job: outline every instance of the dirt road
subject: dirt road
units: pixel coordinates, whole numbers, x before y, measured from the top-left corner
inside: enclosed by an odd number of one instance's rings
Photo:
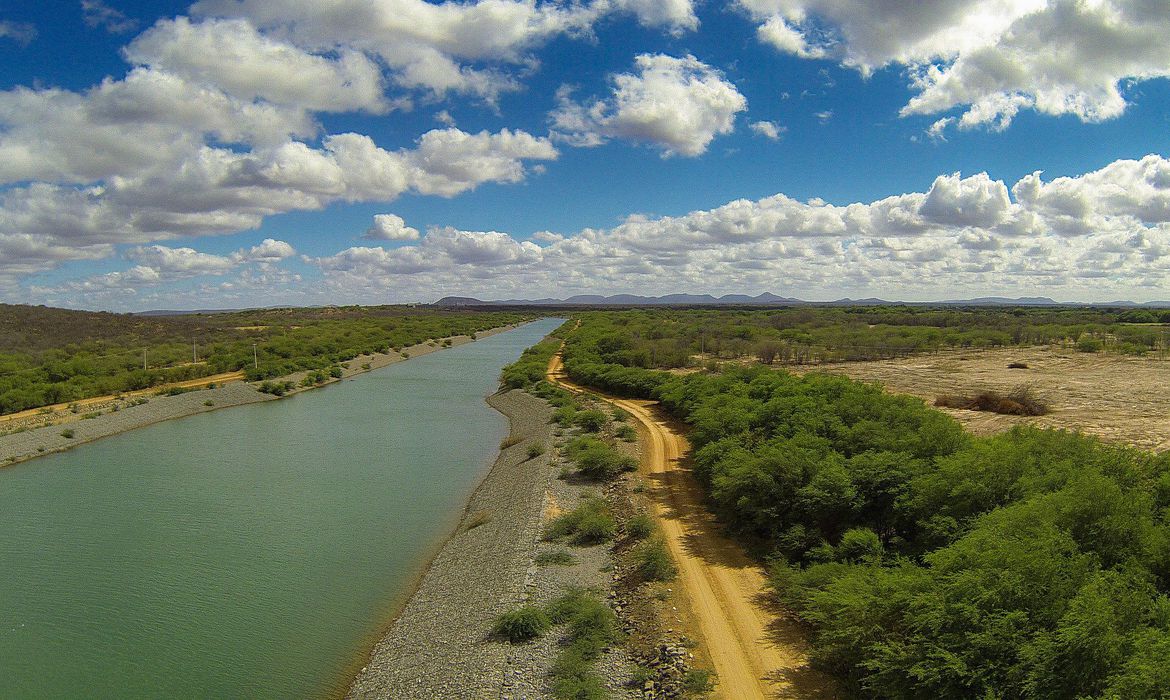
[[[652,499],[670,551],[679,568],[679,581],[698,627],[701,642],[719,678],[716,695],[729,699],[770,698],[835,698],[829,680],[808,668],[806,650],[799,628],[770,605],[764,586],[764,569],[749,559],[740,547],[722,534],[722,530],[703,506],[701,490],[682,461],[689,448],[685,439],[656,407],[656,402],[601,397],[631,414],[643,439],[643,474],[651,484]],[[548,380],[575,391],[585,391],[564,376],[559,355],[553,357],[548,369]]]

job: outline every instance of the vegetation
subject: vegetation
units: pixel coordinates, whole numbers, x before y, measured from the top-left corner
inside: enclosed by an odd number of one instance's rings
[[[546,339],[526,349],[518,360],[503,369],[501,375],[501,383],[508,388],[528,388],[544,380],[549,362],[560,346],[560,340],[555,338]]]
[[[616,617],[610,608],[594,594],[575,589],[550,605],[550,616],[554,622],[568,624],[567,644],[554,663],[552,671],[554,696],[561,700],[589,700],[605,698],[606,694],[603,680],[592,667],[592,663],[606,647],[616,642],[620,638]]]
[[[158,316],[84,312],[40,307],[0,305],[0,415],[89,397],[126,392],[228,372],[245,371],[249,380],[270,379],[299,371],[322,372],[330,376],[338,364],[363,354],[384,352],[452,335],[466,334],[524,320],[523,314],[498,312],[419,310],[407,307],[336,307],[309,309],[279,309]]]
[[[537,638],[552,626],[548,616],[541,607],[531,606],[524,607],[505,613],[498,618],[492,628],[492,634],[498,638],[502,639],[514,644],[525,642]]]
[[[568,537],[576,545],[593,545],[612,539],[616,531],[616,523],[605,501],[597,497],[588,497],[574,510],[559,516],[548,525],[544,534],[544,539],[552,541]]]
[[[1031,387],[1024,385],[1017,387],[1007,394],[1003,395],[993,390],[985,390],[969,397],[949,395],[939,395],[935,401],[935,406],[992,412],[1009,415],[1032,416],[1046,415],[1050,410],[1049,404],[1035,395]]]
[[[564,453],[574,464],[579,474],[587,479],[595,481],[610,481],[624,472],[637,470],[637,462],[633,457],[623,454],[602,440],[589,436],[583,436],[572,439],[565,447]]]
[[[563,566],[571,565],[576,562],[576,558],[567,550],[560,548],[552,550],[547,550],[540,553],[535,557],[535,563],[540,566],[556,565]]]
[[[643,581],[666,581],[675,578],[677,570],[662,538],[656,537],[642,542],[635,547],[632,552],[632,558],[638,577]]]
[[[535,442],[528,446],[526,453],[527,458],[530,460],[545,454],[546,449],[543,443]]]
[[[788,313],[670,312],[585,314],[581,328],[566,337],[566,369],[574,380],[620,394],[654,398],[690,426],[694,471],[718,516],[754,551],[771,560],[771,579],[777,595],[812,628],[812,659],[858,697],[984,697],[1061,698],[1166,697],[1170,691],[1170,510],[1170,454],[1157,455],[1106,444],[1071,432],[1022,428],[991,437],[970,437],[955,421],[915,399],[885,394],[878,386],[815,372],[800,377],[761,366],[725,365],[721,370],[680,376],[660,371],[671,346],[687,357],[693,350],[685,331],[694,316],[711,313],[748,333],[772,327]],[[1019,317],[1019,337],[1079,344],[1083,333],[1123,334],[1115,313],[1083,310],[966,311],[823,310],[828,318],[900,317],[914,336],[991,341],[1004,331],[995,324]],[[845,347],[822,342],[835,331],[813,325],[807,346],[838,354]],[[914,318],[941,320],[952,314],[955,326],[908,325]]]

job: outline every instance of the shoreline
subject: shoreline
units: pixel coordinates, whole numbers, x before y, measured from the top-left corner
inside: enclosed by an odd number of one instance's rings
[[[533,441],[549,444],[553,438],[552,410],[546,402],[517,389],[490,394],[486,402],[510,420],[508,438],[519,441],[501,451],[466,503],[456,526],[438,546],[409,588],[392,605],[387,621],[377,630],[375,642],[347,670],[335,689],[338,697],[355,698],[389,697],[402,698],[461,697],[449,693],[469,693],[474,697],[500,697],[510,649],[487,639],[486,631],[497,615],[526,600],[532,574],[531,556],[538,544],[548,485],[555,475],[550,450],[532,459],[524,451]]]
[[[0,468],[69,450],[84,444],[162,422],[227,408],[283,398],[336,383],[368,372],[444,349],[474,342],[470,336],[460,335],[429,341],[405,348],[398,353],[360,355],[345,362],[349,365],[341,377],[308,387],[297,386],[279,397],[261,392],[257,388],[263,381],[249,382],[239,379],[217,384],[213,377],[205,380],[214,384],[214,388],[195,388],[176,395],[159,395],[168,389],[164,386],[124,394],[120,397],[94,397],[76,402],[89,410],[85,413],[62,410],[60,405],[49,407],[50,413],[21,412],[18,418],[0,418],[0,427],[9,428],[19,421],[17,428],[0,436]],[[476,333],[476,338],[484,338],[526,325],[522,324],[501,326]],[[292,381],[298,384],[307,373],[303,371],[268,381]]]

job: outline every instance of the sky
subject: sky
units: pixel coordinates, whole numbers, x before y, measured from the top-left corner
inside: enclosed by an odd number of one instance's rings
[[[1046,296],[1062,301],[1169,300],[1170,291],[1170,4],[1165,0],[470,0],[438,2],[419,0],[6,0],[0,0],[0,301],[119,311],[433,301],[448,294],[498,299],[625,293],[771,293],[811,300],[872,297],[912,301],[998,296]]]

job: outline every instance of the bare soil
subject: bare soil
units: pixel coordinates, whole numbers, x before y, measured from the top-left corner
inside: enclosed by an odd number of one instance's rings
[[[1021,424],[1076,430],[1108,440],[1160,452],[1170,448],[1170,361],[1096,353],[1080,353],[1063,347],[1000,348],[982,351],[955,351],[895,360],[844,363],[818,366],[815,370],[844,374],[855,379],[880,382],[888,391],[918,396],[931,405],[940,394],[971,395],[986,389],[1008,392],[1018,385],[1030,385],[1039,398],[1050,404],[1050,414],[1036,417],[1012,416],[962,409],[940,408],[976,434],[991,434]],[[1025,363],[1028,369],[1008,369],[1009,363]],[[813,370],[789,368],[797,372]]]

